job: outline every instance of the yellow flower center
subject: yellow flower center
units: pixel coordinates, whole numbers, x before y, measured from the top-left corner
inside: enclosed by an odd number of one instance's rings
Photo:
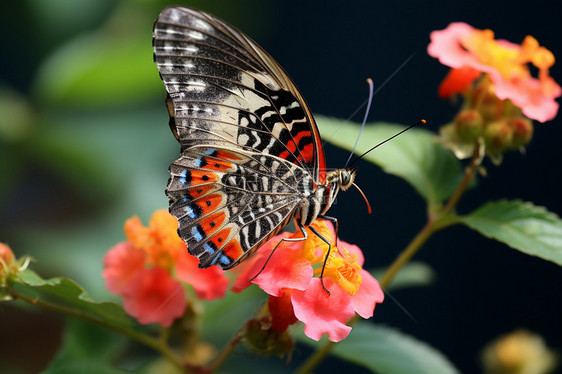
[[[326,242],[310,231],[308,233],[308,238],[305,242],[303,248],[303,256],[315,267],[314,274],[320,276],[323,268],[323,276],[329,278],[349,294],[354,295],[359,289],[362,279],[360,273],[362,269],[357,260],[357,256],[351,254],[343,247],[339,248],[335,246],[335,241],[330,231],[324,221],[312,224],[318,232],[332,243],[329,257],[326,259],[327,252],[329,247]]]
[[[494,32],[491,30],[474,30],[472,33],[461,41],[462,46],[475,55],[476,55],[481,63],[495,68],[505,79],[512,81],[521,81],[529,79],[531,75],[528,65],[529,62],[539,69],[539,79],[544,82],[549,79],[548,70],[555,62],[554,56],[548,49],[540,46],[536,39],[531,36],[527,36],[519,48],[508,47],[494,40]]]

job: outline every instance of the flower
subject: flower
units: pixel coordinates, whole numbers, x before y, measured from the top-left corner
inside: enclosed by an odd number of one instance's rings
[[[562,95],[562,89],[549,75],[549,68],[554,64],[555,59],[552,53],[544,47],[540,46],[532,36],[527,36],[520,45],[503,40],[495,40],[493,31],[476,29],[465,23],[457,22],[449,25],[446,29],[432,32],[430,36],[431,42],[428,47],[428,54],[433,57],[438,58],[441,63],[453,68],[440,87],[440,94],[447,97],[465,90],[483,73],[487,74],[491,80],[495,95],[501,100],[509,99],[529,118],[543,122],[553,119],[556,115],[559,105],[554,99]],[[532,77],[528,64],[532,65],[538,69],[538,78]]]
[[[148,269],[144,268],[136,273],[132,279],[128,282],[123,292],[123,306],[126,312],[137,319],[139,323],[144,324],[159,323],[162,327],[167,327],[171,326],[175,319],[182,316],[186,307],[186,298],[181,283],[173,278],[163,269],[159,267],[153,267]]]
[[[160,210],[153,214],[148,227],[144,226],[138,217],[134,216],[125,222],[124,229],[128,241],[117,244],[106,253],[103,262],[104,267],[103,276],[106,282],[106,287],[111,293],[123,296],[123,305],[126,312],[134,317],[142,324],[158,323],[165,327],[169,327],[175,319],[183,315],[186,308],[187,300],[181,281],[190,284],[200,299],[209,300],[224,297],[228,286],[228,279],[219,268],[198,269],[198,259],[188,253],[186,245],[177,233],[177,220],[166,211]]]
[[[543,374],[550,373],[557,365],[558,358],[555,352],[547,347],[542,337],[526,330],[519,329],[498,338],[484,347],[482,354],[482,360],[485,373],[492,374]]]
[[[305,323],[304,333],[309,337],[318,341],[326,333],[331,341],[337,342],[347,337],[352,328],[345,324],[356,313],[365,318],[370,318],[373,314],[376,303],[382,302],[385,296],[378,283],[371,274],[361,268],[364,261],[361,250],[356,246],[337,239],[338,245],[332,244],[328,258],[328,245],[307,227],[307,238],[303,240],[302,233],[283,233],[271,239],[257,251],[253,265],[237,278],[233,291],[239,291],[253,283],[270,295],[268,304],[272,319],[272,328],[277,331],[283,331],[291,324],[298,320]],[[329,239],[335,237],[334,229],[330,221],[316,220],[311,226],[324,237]],[[286,239],[294,241],[280,241]]]

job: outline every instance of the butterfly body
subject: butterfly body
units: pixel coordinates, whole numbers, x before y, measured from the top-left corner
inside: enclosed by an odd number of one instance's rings
[[[189,252],[199,258],[201,267],[217,265],[224,269],[235,267],[292,220],[300,227],[307,226],[328,211],[340,189],[346,190],[353,182],[355,170],[342,169],[326,172],[324,156],[319,133],[313,118],[301,95],[281,67],[258,45],[238,30],[209,14],[189,8],[170,7],[163,10],[154,27],[154,58],[166,87],[171,129],[181,146],[181,156],[169,166],[171,175],[166,191],[170,204],[170,212],[178,219],[178,233],[187,244]]]

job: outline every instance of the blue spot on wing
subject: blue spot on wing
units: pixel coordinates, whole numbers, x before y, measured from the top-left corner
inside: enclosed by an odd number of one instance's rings
[[[193,219],[197,217],[197,215],[192,208],[193,207],[187,206],[185,208],[186,213],[189,217]]]
[[[179,182],[184,186],[188,185],[187,176],[187,170],[182,170],[179,174],[180,177]]]
[[[203,238],[203,236],[199,231],[197,227],[198,226],[193,226],[191,231],[193,236],[197,242],[201,241]]]

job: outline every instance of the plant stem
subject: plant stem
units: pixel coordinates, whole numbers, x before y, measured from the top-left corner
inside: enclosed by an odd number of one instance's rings
[[[455,223],[455,221],[448,218],[450,213],[458,203],[472,180],[481,161],[479,144],[475,144],[475,148],[470,163],[467,167],[463,178],[447,203],[434,217],[430,217],[425,225],[410,242],[387,269],[380,281],[380,286],[384,289],[388,288],[394,278],[399,271],[421,248],[426,241],[436,232]],[[322,346],[317,350],[301,365],[296,369],[295,374],[304,374],[312,372],[324,359],[335,345],[335,343],[329,341]],[[347,325],[352,326],[360,319],[357,314],[348,321]]]
[[[67,308],[60,305],[55,304],[36,298],[31,298],[24,294],[22,294],[11,288],[10,292],[13,297],[34,305],[37,305],[49,310],[79,318],[83,320],[100,326],[119,333],[128,337],[142,344],[151,348],[160,353],[168,359],[181,370],[185,370],[184,366],[180,360],[166,345],[161,343],[159,339],[151,337],[142,333],[125,329],[121,329],[115,325],[109,324],[82,313],[80,313],[71,308]]]
[[[247,322],[239,328],[235,333],[231,339],[227,344],[215,358],[206,368],[206,372],[212,373],[218,369],[239,344],[243,341],[245,334]],[[268,307],[266,301],[255,313],[253,318],[256,318],[264,314]]]

